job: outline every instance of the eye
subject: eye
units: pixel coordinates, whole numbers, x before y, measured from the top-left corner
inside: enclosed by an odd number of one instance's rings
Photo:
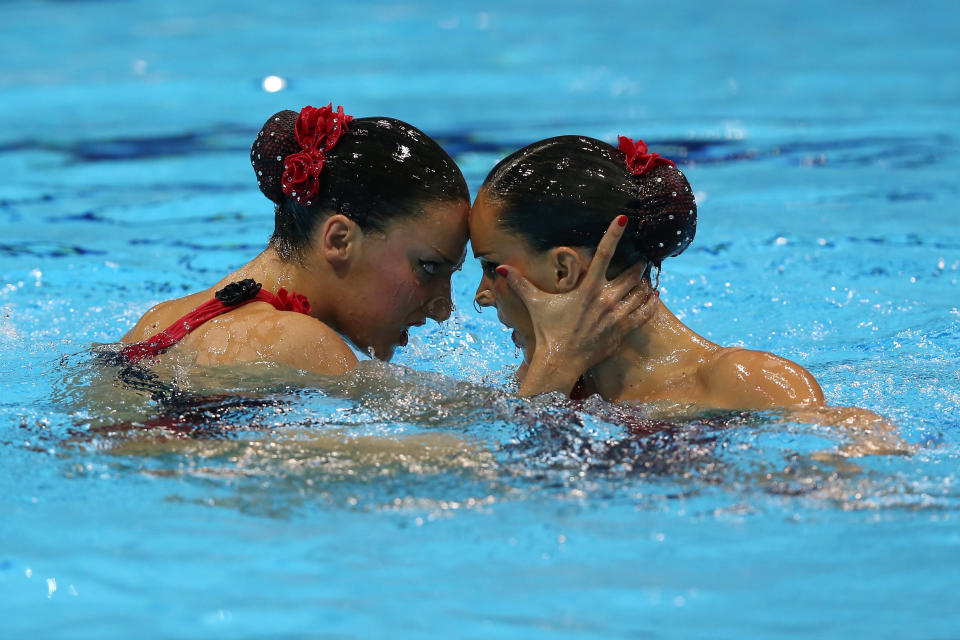
[[[486,260],[481,260],[481,267],[484,274],[489,278],[494,279],[497,275],[496,270],[499,265],[498,263],[493,262]]]
[[[420,267],[427,275],[432,276],[436,275],[439,269],[439,263],[432,261],[419,260]]]

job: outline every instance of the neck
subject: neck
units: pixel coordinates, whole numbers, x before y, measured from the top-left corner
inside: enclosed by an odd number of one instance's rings
[[[610,401],[625,400],[641,401],[658,399],[660,395],[667,393],[676,374],[685,369],[719,347],[690,330],[661,302],[650,320],[627,336],[615,354],[591,368],[586,375],[586,382],[605,399]]]
[[[311,315],[330,325],[333,319],[333,306],[337,296],[338,280],[325,270],[307,261],[300,262],[283,260],[271,245],[245,265],[228,276],[219,283],[216,288],[244,278],[252,278],[263,285],[263,289],[276,293],[281,288],[304,295],[312,306]]]

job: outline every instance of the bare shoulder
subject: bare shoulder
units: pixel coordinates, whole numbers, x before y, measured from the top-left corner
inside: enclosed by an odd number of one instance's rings
[[[264,336],[264,341],[270,343],[275,349],[277,359],[283,363],[301,370],[333,375],[344,373],[354,368],[358,361],[354,352],[339,334],[326,324],[315,318],[299,313],[271,311],[276,321],[270,324],[275,328],[271,336]]]
[[[805,368],[794,362],[768,352],[734,348],[724,348],[713,358],[701,367],[701,376],[705,385],[718,404],[726,408],[763,409],[817,406],[824,404],[823,390],[815,379]]]
[[[190,312],[211,297],[205,290],[180,298],[159,303],[150,308],[122,338],[122,342],[135,342],[144,340],[165,329],[184,315]]]

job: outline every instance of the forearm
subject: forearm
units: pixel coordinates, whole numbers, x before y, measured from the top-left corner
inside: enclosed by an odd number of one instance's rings
[[[869,410],[853,407],[818,406],[809,408],[788,410],[784,413],[784,417],[792,421],[799,421],[839,428],[847,437],[847,441],[840,449],[839,454],[846,457],[856,457],[871,455],[910,454],[914,448],[897,434],[898,426],[888,419]]]

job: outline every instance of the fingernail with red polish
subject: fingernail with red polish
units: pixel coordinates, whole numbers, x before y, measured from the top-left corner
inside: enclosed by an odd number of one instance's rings
[[[660,294],[660,291],[658,290],[654,290],[654,294],[659,298]]]
[[[617,222],[621,227],[625,227],[628,221],[628,219],[626,215],[621,215],[617,217]]]
[[[508,270],[506,267],[502,266],[498,266],[496,269],[496,273],[502,277],[506,277],[508,274]]]

